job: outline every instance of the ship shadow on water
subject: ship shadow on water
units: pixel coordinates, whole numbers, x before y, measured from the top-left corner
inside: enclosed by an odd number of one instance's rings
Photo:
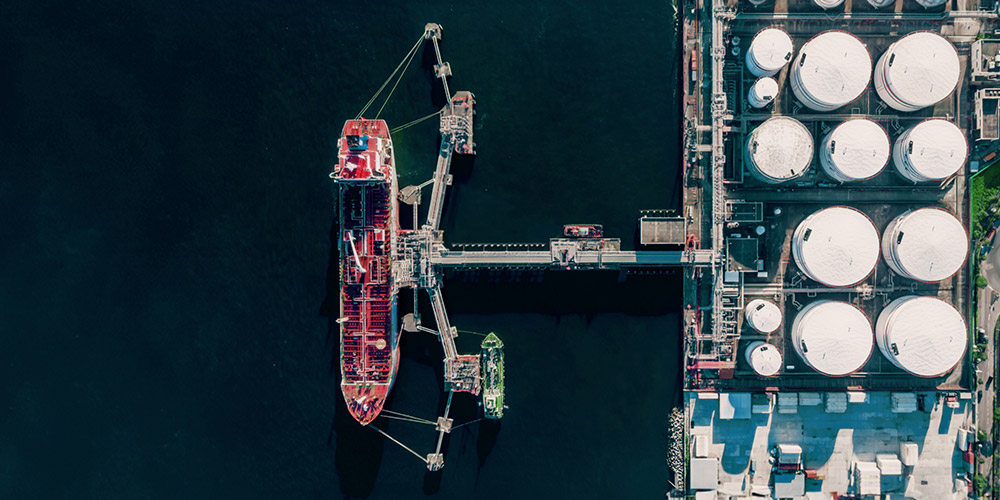
[[[384,451],[384,439],[374,429],[365,429],[357,423],[347,410],[343,397],[336,397],[334,403],[334,411],[329,433],[327,437],[327,446],[333,446],[334,460],[342,495],[346,498],[366,498],[370,496],[375,486]],[[339,272],[339,254],[337,249],[338,221],[334,219],[331,226],[330,237],[331,247],[326,276],[326,294],[320,306],[320,315],[328,318],[328,326],[325,343],[329,357],[329,368],[330,382],[339,388],[340,380],[340,340],[338,319],[339,315],[339,304],[338,299],[340,291]],[[385,404],[391,404],[392,393]]]

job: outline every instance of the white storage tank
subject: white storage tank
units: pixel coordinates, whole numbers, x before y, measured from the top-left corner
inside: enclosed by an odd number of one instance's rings
[[[869,359],[874,348],[873,333],[871,323],[868,318],[859,308],[847,302],[828,300],[821,300],[810,304],[801,310],[793,322],[791,336],[792,343],[796,351],[806,364],[818,372],[830,376],[842,376],[851,374],[861,369]]]
[[[787,116],[775,116],[763,122],[749,134],[744,155],[744,161],[753,176],[765,182],[778,183],[789,181],[801,176],[810,166],[813,156],[813,137],[807,128],[799,121]]]
[[[946,119],[934,118],[925,120],[906,130],[897,139],[893,148],[893,162],[898,172],[904,177],[913,182],[940,182],[958,172],[965,164],[969,148],[966,136],[958,126]]]
[[[755,108],[762,108],[774,100],[777,95],[779,90],[779,86],[776,80],[770,76],[757,79],[748,92],[748,101],[751,106]]]
[[[882,171],[887,165],[890,157],[891,145],[888,134],[884,128],[872,120],[862,118],[845,121],[837,126],[822,139],[820,154],[820,164],[826,173],[840,182],[850,182],[871,179]]]
[[[755,35],[746,53],[746,62],[747,68],[755,77],[771,76],[777,74],[791,59],[793,51],[793,43],[787,32],[780,28],[772,27],[763,29]]]
[[[892,301],[880,314],[876,323],[876,340],[883,355],[895,365],[913,375],[921,377],[935,377],[949,373],[963,358],[967,347],[968,333],[965,321],[962,316],[951,304],[932,296],[905,296]]]
[[[878,8],[882,8],[894,4],[896,0],[868,0],[869,4],[873,7],[877,9]]]
[[[948,40],[936,33],[928,31],[909,33],[891,44],[879,59],[875,69],[874,78],[876,91],[881,99],[892,108],[905,112],[915,111],[935,104],[943,100],[953,93],[960,79],[960,68],[957,50]]]
[[[865,45],[853,34],[838,30],[829,30],[816,35],[803,45],[793,62],[790,73],[791,88],[798,99],[806,106],[817,111],[830,111],[844,106],[859,98],[868,86],[872,71],[872,58]]]
[[[905,212],[891,221],[884,232],[882,239],[882,252],[887,263],[893,271],[908,278],[929,283],[945,280],[955,275],[963,266],[967,257],[969,245],[968,235],[962,223],[948,211],[937,207],[929,207]]]
[[[758,332],[766,334],[774,332],[781,325],[782,319],[782,314],[776,303],[766,300],[760,299],[756,299],[749,302],[745,308],[744,316],[749,326]]]
[[[925,8],[930,8],[939,6],[944,4],[949,0],[916,0],[918,4],[919,4]]]
[[[830,287],[847,287],[856,285],[867,278],[874,270],[879,258],[879,235],[872,221],[863,213],[853,208],[842,206],[834,206],[813,213],[799,224],[792,236],[792,255],[799,269],[813,280]]]
[[[782,355],[774,345],[766,343],[762,341],[756,341],[750,343],[745,350],[745,357],[755,374],[762,377],[772,377],[778,374],[781,368],[783,362]]]
[[[843,4],[844,0],[814,0],[816,5],[824,9],[829,9],[837,7]]]

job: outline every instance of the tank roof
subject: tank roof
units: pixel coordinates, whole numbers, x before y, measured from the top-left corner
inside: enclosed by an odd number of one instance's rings
[[[936,208],[924,208],[905,213],[891,223],[883,236],[886,259],[895,270],[920,281],[929,282],[941,281],[950,277],[960,270],[966,260],[969,242],[965,228],[955,216],[944,210]]]
[[[780,371],[783,361],[782,356],[778,349],[773,345],[758,341],[753,343],[748,350],[748,362],[755,373],[763,377],[770,377],[775,375]]]
[[[807,128],[799,121],[787,116],[775,116],[765,121],[752,131],[747,141],[747,151],[750,164],[764,177],[773,181],[784,181],[800,176],[809,166],[813,157],[813,138]]]
[[[806,306],[796,317],[793,323],[793,341],[795,349],[808,365],[817,371],[830,376],[838,376],[847,375],[861,369],[870,357],[874,347],[873,331],[870,321],[862,311],[850,303],[839,301],[819,301]]]
[[[903,102],[920,108],[933,105],[944,99],[955,89],[960,77],[959,57],[955,47],[946,39],[936,33],[924,31],[906,35],[890,46],[887,52],[892,62],[884,68],[885,82],[895,97]]]
[[[830,30],[819,34],[807,42],[801,49],[793,69],[799,85],[793,85],[793,92],[808,106],[820,109],[834,109],[852,102],[862,94],[870,82],[872,70],[872,58],[865,45],[854,35],[844,31]]]
[[[749,302],[745,309],[745,316],[748,323],[753,329],[763,333],[770,333],[776,330],[780,326],[782,319],[782,314],[777,305],[770,301],[760,299],[756,299]]]
[[[888,163],[890,156],[891,145],[887,132],[878,124],[868,119],[853,119],[841,123],[829,134],[824,142],[822,159],[827,161],[824,166],[834,170],[831,174],[840,180],[864,180],[873,177],[883,170]]]
[[[900,145],[902,154],[907,158],[910,165],[915,172],[923,177],[930,179],[943,179],[952,175],[964,165],[968,152],[968,143],[961,129],[951,121],[944,119],[928,119],[917,124],[908,132],[899,138],[906,141]],[[912,150],[908,143],[912,142]]]
[[[748,56],[762,69],[766,71],[775,71],[787,64],[793,51],[793,45],[791,37],[781,28],[765,28],[755,35],[748,50]]]
[[[828,286],[839,287],[853,286],[866,278],[873,270],[878,261],[879,253],[879,236],[873,223],[865,214],[853,208],[841,206],[835,206],[815,212],[800,223],[793,234],[792,249],[793,256],[798,267],[811,278]]]
[[[769,96],[773,97],[776,96],[779,90],[779,86],[777,80],[769,76],[762,77],[755,81],[752,87],[753,91],[762,96]]]
[[[897,299],[890,303],[880,315],[877,322],[877,337],[880,349],[886,357],[899,367],[914,375],[925,377],[939,376],[953,369],[962,359],[967,348],[968,334],[963,316],[951,305],[935,297],[923,296],[905,296]]]

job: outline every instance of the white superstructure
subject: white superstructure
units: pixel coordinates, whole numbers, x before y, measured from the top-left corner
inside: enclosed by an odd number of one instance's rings
[[[955,174],[965,165],[969,149],[966,137],[958,126],[946,119],[935,118],[925,120],[906,130],[897,138],[893,147],[893,162],[898,172],[904,177],[913,182],[939,182]]]
[[[830,376],[842,376],[851,374],[861,369],[870,357],[874,347],[873,331],[870,320],[859,308],[847,302],[827,300],[821,300],[810,304],[801,310],[793,322],[791,336],[792,343],[796,351],[805,363],[818,372]]]
[[[749,302],[745,308],[745,318],[750,327],[761,333],[771,333],[778,329],[782,321],[782,314],[776,303],[766,300],[760,299],[756,299]]]
[[[815,212],[801,222],[793,233],[791,251],[798,268],[810,278],[827,286],[836,287],[847,287],[855,285],[866,279],[876,267],[879,255],[879,235],[872,221],[863,213],[853,208],[842,206],[835,206]]]
[[[755,108],[761,108],[772,102],[777,95],[779,90],[779,86],[776,80],[771,77],[762,77],[755,81],[748,93],[748,103]]]
[[[880,173],[887,165],[890,157],[891,145],[888,134],[883,127],[871,120],[862,118],[849,120],[841,123],[823,138],[820,148],[820,164],[826,173],[840,182],[850,182],[870,179]]]
[[[763,122],[750,133],[747,139],[744,161],[751,173],[760,180],[770,183],[780,183],[800,177],[810,166],[813,156],[813,137],[807,128],[799,121],[787,116],[775,116]]]
[[[793,43],[787,32],[780,28],[773,27],[761,30],[754,37],[746,53],[746,62],[747,68],[755,77],[771,76],[777,73],[790,61],[793,51]]]
[[[909,278],[925,282],[936,282],[949,278],[958,272],[964,264],[967,256],[969,244],[968,235],[962,223],[953,215],[946,210],[935,207],[928,207],[909,211],[897,217],[890,222],[883,234],[882,241],[882,252],[887,263],[893,271]]]
[[[781,354],[775,346],[761,341],[754,341],[749,344],[745,350],[745,356],[748,363],[757,375],[763,377],[771,377],[777,375],[781,368],[783,360]]]
[[[915,111],[936,104],[951,95],[959,81],[960,75],[959,57],[956,49],[948,40],[936,33],[928,31],[910,33],[890,45],[879,59],[875,69],[874,78],[876,91],[881,99],[894,109],[905,112]]]
[[[950,372],[962,359],[967,349],[968,333],[965,321],[960,313],[951,305],[935,297],[925,296],[905,296],[892,301],[880,314],[876,323],[876,341],[883,355],[896,366],[914,375],[922,377],[934,377]]]
[[[853,34],[838,30],[828,30],[817,35],[804,44],[793,61],[790,73],[791,88],[798,99],[806,106],[817,111],[829,111],[845,106],[861,96],[868,86],[872,71],[872,58],[865,45]]]

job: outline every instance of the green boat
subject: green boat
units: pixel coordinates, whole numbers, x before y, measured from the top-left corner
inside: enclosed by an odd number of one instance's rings
[[[504,360],[503,343],[492,331],[483,341],[481,345],[482,350],[481,359],[483,389],[482,394],[482,400],[485,417],[491,419],[501,419],[504,411]]]

